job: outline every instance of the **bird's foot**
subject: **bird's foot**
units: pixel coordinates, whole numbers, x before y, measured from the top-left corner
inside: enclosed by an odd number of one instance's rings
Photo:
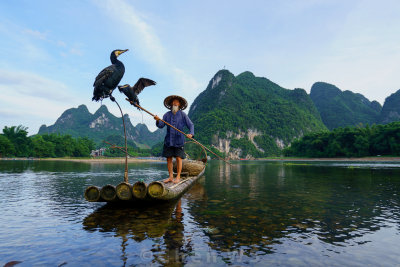
[[[115,98],[111,95],[110,96],[110,100],[114,102],[115,102]]]

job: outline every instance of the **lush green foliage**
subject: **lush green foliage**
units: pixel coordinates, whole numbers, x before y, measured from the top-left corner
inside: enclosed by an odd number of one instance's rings
[[[3,129],[3,136],[7,138],[13,145],[14,149],[14,151],[13,155],[18,156],[25,156],[25,155],[30,153],[31,149],[31,141],[27,136],[28,134],[27,129],[28,128],[21,125],[17,126],[15,126],[9,127],[5,126]],[[4,154],[11,154],[7,151],[4,151]]]
[[[263,153],[260,151],[256,149],[256,148],[250,140],[247,139],[249,138],[242,138],[238,139],[232,139],[230,145],[233,148],[237,148],[241,149],[242,152],[241,155],[244,156],[249,154],[253,156],[254,157],[262,157]]]
[[[268,155],[279,155],[281,154],[281,150],[277,145],[275,141],[272,137],[266,135],[262,135],[260,136],[256,136],[254,137],[254,141],[258,146],[262,147],[265,151],[269,151]]]
[[[12,156],[21,157],[86,157],[90,156],[90,151],[96,147],[92,140],[85,137],[73,138],[69,135],[47,134],[28,137],[27,127],[19,126],[5,127],[3,130],[3,134],[0,135],[0,154],[4,157],[14,157]]]
[[[335,86],[327,83],[317,82],[311,88],[310,96],[318,110],[322,119],[322,120],[329,130],[339,127],[354,126],[361,124],[371,124],[376,123],[382,108],[380,104],[376,101],[371,102],[361,94],[354,93],[350,91],[342,91]]]
[[[74,138],[69,135],[46,134],[44,135],[36,135],[31,138],[33,146],[33,152],[30,156],[39,157],[89,157],[91,152],[95,147],[94,143],[91,139],[84,137]]]
[[[81,137],[75,138],[70,135],[50,134],[37,135],[28,137],[27,127],[19,126],[5,127],[3,130],[3,134],[0,134],[0,157],[37,157],[41,158],[46,157],[89,157],[92,150],[96,149],[96,145],[93,140],[86,137]],[[128,152],[131,156],[138,157],[146,157],[161,154],[161,152],[153,151],[150,149],[139,148],[133,141],[128,141]],[[123,151],[113,148],[109,145],[103,142],[102,141],[101,147],[108,147],[103,156],[114,157],[122,157],[126,155]],[[125,144],[123,136],[119,135],[110,135],[105,138],[105,140],[112,144],[123,148]]]
[[[151,154],[154,156],[161,157],[163,149],[164,142],[162,142],[164,141],[160,142],[154,145],[151,149]]]
[[[14,145],[7,137],[2,134],[0,134],[0,157],[6,157],[13,156],[15,153],[15,149]]]
[[[283,153],[287,156],[316,157],[358,157],[384,155],[400,156],[400,122],[395,122],[384,125],[377,125],[362,127],[354,127],[338,128],[329,132],[327,131],[309,134],[300,139],[293,142],[290,147],[286,148]]]
[[[243,149],[240,156],[244,157],[249,153],[254,156],[278,155],[280,150],[276,145],[275,139],[277,138],[288,144],[296,137],[308,132],[319,131],[326,129],[321,120],[317,110],[306,92],[302,89],[289,90],[281,87],[265,78],[255,77],[251,72],[244,72],[236,77],[226,69],[218,72],[210,82],[206,90],[201,93],[192,104],[188,115],[195,124],[196,139],[207,144],[217,145],[220,138],[227,138],[231,140],[231,146]],[[253,140],[264,152],[256,148],[254,144],[248,140],[238,140],[231,136],[241,133],[247,133],[248,129],[256,130],[262,134]]]

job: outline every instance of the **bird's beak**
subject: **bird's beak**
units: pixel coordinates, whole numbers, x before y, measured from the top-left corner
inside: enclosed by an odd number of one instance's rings
[[[118,53],[118,56],[128,51],[128,49],[124,50],[120,50],[116,53]]]
[[[128,87],[130,85],[126,84],[125,85],[119,86],[117,87],[120,88],[122,88],[120,89]]]

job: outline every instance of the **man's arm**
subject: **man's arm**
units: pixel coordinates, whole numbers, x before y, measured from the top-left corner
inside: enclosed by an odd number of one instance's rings
[[[190,138],[192,138],[194,135],[194,125],[192,121],[190,119],[186,113],[183,113],[184,120],[186,125],[189,130],[190,134],[186,135]],[[189,135],[191,136],[188,136]]]

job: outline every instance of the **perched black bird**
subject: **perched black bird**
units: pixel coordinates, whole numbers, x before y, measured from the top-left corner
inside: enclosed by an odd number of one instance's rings
[[[112,65],[105,68],[98,74],[93,85],[94,87],[93,96],[92,100],[98,101],[108,97],[110,97],[112,101],[114,99],[111,95],[113,91],[117,86],[121,80],[125,72],[125,68],[122,62],[117,59],[117,57],[128,50],[128,49],[124,50],[115,50],[111,52],[110,58]]]
[[[139,100],[137,96],[144,88],[148,86],[154,85],[157,83],[156,82],[150,79],[144,78],[140,78],[132,88],[129,84],[121,85],[123,86],[118,86],[119,91],[127,96],[130,101],[138,105],[140,105]]]

